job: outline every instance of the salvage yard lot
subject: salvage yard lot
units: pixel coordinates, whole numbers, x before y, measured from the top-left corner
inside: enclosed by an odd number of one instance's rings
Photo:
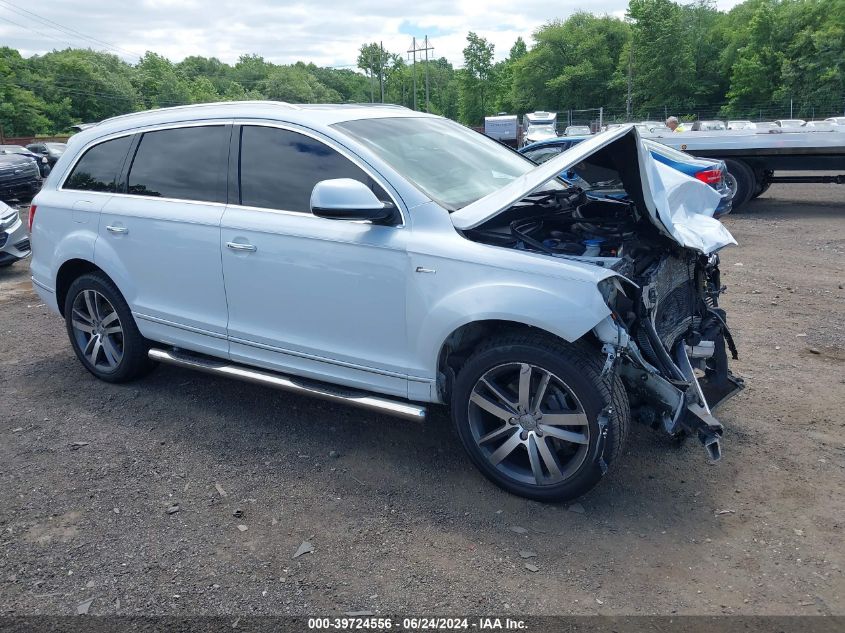
[[[420,426],[352,409],[164,366],[140,382],[116,386],[95,381],[74,358],[61,320],[48,313],[30,288],[26,261],[0,271],[0,382],[4,410],[0,433],[0,603],[7,614],[71,614],[90,599],[89,614],[323,614],[368,611],[378,614],[845,614],[845,495],[845,187],[822,185],[773,185],[765,195],[725,221],[741,245],[723,252],[724,301],[741,357],[732,366],[750,385],[717,413],[727,428],[721,464],[709,465],[697,441],[677,447],[646,428],[634,426],[622,466],[574,506],[545,505],[510,496],[489,484],[465,458],[443,412]],[[314,551],[292,558],[306,540]]]

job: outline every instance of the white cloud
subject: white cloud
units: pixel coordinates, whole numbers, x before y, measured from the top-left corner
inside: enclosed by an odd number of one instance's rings
[[[623,15],[628,0],[560,0],[554,3],[536,0],[433,0],[412,4],[383,0],[323,1],[319,3],[228,0],[125,0],[119,3],[105,0],[57,0],[36,4],[15,0],[0,2],[0,41],[28,56],[70,46],[109,49],[129,61],[134,61],[132,54],[152,50],[176,62],[190,55],[215,56],[228,63],[236,62],[238,55],[255,53],[280,64],[307,60],[319,65],[354,66],[359,46],[364,42],[383,41],[386,49],[405,55],[413,36],[429,35],[434,57],[444,57],[459,66],[468,31],[474,31],[494,43],[497,60],[505,57],[516,38],[521,35],[530,45],[532,33],[546,21],[565,18],[580,9],[600,14]],[[719,8],[728,9],[739,0],[719,0]],[[82,34],[100,41],[86,39]]]

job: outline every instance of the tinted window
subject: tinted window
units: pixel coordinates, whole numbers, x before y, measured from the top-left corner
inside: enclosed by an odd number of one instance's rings
[[[79,161],[64,184],[64,189],[110,192],[116,192],[116,180],[132,141],[131,135],[100,143],[89,149]]]
[[[381,201],[390,201],[389,197],[377,183],[352,162],[325,144],[301,134],[276,128],[252,126],[244,126],[242,130],[240,160],[240,184],[241,204],[251,206],[302,212],[310,212],[310,197],[314,186],[320,181],[328,179],[345,178],[355,179],[369,186]]]
[[[223,202],[222,158],[227,147],[228,129],[224,126],[208,126],[164,130],[144,133],[130,169],[128,180],[130,194],[214,202]]]

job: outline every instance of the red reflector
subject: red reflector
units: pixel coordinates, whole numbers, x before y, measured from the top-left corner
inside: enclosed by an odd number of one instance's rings
[[[699,180],[708,184],[717,184],[721,182],[722,178],[722,174],[720,170],[717,169],[713,170],[706,170],[695,173],[695,178]]]
[[[31,234],[34,219],[37,208],[35,204],[31,204],[29,209],[28,222],[28,228]]]

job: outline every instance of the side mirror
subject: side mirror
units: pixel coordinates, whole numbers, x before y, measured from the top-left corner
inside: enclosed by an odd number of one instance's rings
[[[369,188],[359,181],[347,178],[320,181],[316,184],[312,192],[310,200],[311,211],[315,216],[333,219],[367,221],[383,221],[393,217],[395,209],[391,203],[382,203]]]

